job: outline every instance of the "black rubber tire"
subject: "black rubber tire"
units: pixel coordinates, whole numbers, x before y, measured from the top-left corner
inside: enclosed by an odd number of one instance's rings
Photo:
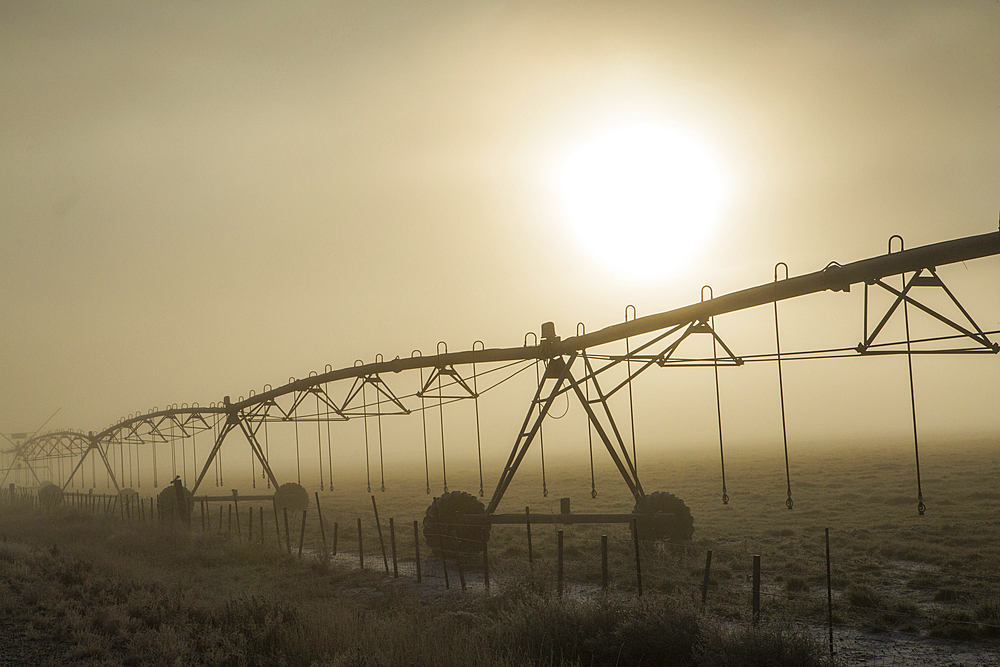
[[[37,494],[39,503],[45,510],[52,510],[59,506],[62,500],[63,494],[61,488],[53,483],[49,482],[42,485]]]
[[[634,511],[638,519],[639,536],[641,540],[691,541],[694,531],[694,522],[690,510],[682,500],[674,494],[666,492],[654,492],[645,496],[644,500],[636,503]],[[670,513],[674,516],[667,518],[658,518],[651,516],[658,512]]]
[[[171,518],[182,518],[178,511],[178,503],[177,492],[173,484],[168,484],[157,496],[158,500],[157,505],[158,515],[164,519]],[[182,491],[190,512],[193,505],[193,493],[185,487],[182,487]]]
[[[280,486],[275,492],[274,497],[274,501],[278,509],[286,508],[292,513],[301,512],[309,507],[309,496],[307,491],[298,483],[288,482]]]
[[[477,497],[469,493],[460,491],[452,491],[435,498],[426,511],[423,521],[423,531],[426,542],[435,554],[440,554],[443,547],[448,555],[454,555],[456,551],[462,555],[481,553],[489,538],[490,524],[472,524],[459,522],[458,516],[469,514],[486,515],[486,508]],[[456,544],[452,536],[453,531],[458,539]]]

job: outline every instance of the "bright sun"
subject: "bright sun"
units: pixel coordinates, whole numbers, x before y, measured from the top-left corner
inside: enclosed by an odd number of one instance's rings
[[[565,216],[579,242],[613,273],[630,279],[645,280],[677,274],[704,243],[721,212],[725,191],[722,174],[707,151],[689,136],[656,123],[633,123],[614,127],[574,147],[563,159],[559,168],[557,186]]]

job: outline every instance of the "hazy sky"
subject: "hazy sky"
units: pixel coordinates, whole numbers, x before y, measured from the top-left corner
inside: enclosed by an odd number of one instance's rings
[[[614,323],[631,302],[641,316],[694,302],[707,282],[718,294],[769,281],[775,262],[786,261],[794,274],[883,253],[890,234],[903,234],[908,247],[997,230],[1000,159],[1000,4],[987,2],[339,2],[305,3],[135,2],[0,2],[0,432],[32,431],[60,407],[49,427],[100,430],[128,413],[179,402],[209,402],[381,353],[390,358],[447,341],[451,350],[521,344],[524,334],[550,319],[565,337],[583,320],[590,331]],[[687,267],[660,279],[639,281],[608,271],[586,252],[562,218],[552,181],[561,156],[602,127],[636,119],[661,122],[696,138],[717,160],[730,188],[721,217]],[[802,364],[788,370],[798,439],[851,438],[870,433],[906,438],[909,421],[905,361],[900,358]],[[917,391],[924,427],[938,437],[999,434],[1000,359],[980,357],[916,361]],[[669,442],[713,439],[714,399],[706,373],[679,371],[644,394],[636,426]],[[857,344],[861,328],[860,294],[810,296],[783,307],[788,349]],[[777,398],[773,367],[723,377],[727,428],[737,441],[774,440]],[[1000,257],[942,269],[942,275],[984,328],[1000,329]],[[719,330],[742,354],[773,350],[771,310],[718,320]],[[498,422],[497,449],[507,451],[529,396]],[[757,424],[766,397],[766,430]]]

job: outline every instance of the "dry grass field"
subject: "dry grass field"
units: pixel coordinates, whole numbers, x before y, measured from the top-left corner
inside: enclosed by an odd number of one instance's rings
[[[421,543],[422,583],[415,582],[413,521],[421,519],[429,501],[421,474],[375,494],[387,556],[384,562],[370,497],[362,482],[320,492],[329,552],[336,522],[338,555],[325,559],[314,505],[308,510],[302,559],[297,556],[301,515],[291,518],[292,555],[279,551],[272,510],[268,507],[262,532],[258,503],[241,503],[239,537],[225,504],[210,506],[205,532],[196,507],[192,532],[152,525],[65,507],[53,513],[6,508],[0,521],[0,602],[6,619],[29,627],[29,635],[57,639],[80,664],[239,664],[434,665],[824,664],[827,611],[825,528],[830,528],[836,661],[841,664],[934,664],[934,655],[957,655],[950,664],[991,664],[1000,653],[1000,445],[993,441],[924,449],[921,459],[926,516],[917,516],[912,451],[905,448],[825,447],[792,456],[793,511],[786,510],[783,460],[727,452],[728,505],[722,505],[717,456],[689,454],[639,462],[646,491],[672,491],[687,501],[697,529],[691,544],[642,544],[643,597],[637,595],[635,553],[627,525],[533,525],[530,567],[525,526],[494,526],[488,548],[492,589],[484,596],[482,558],[467,559],[462,568],[470,592],[462,594],[455,561],[449,561],[450,590],[445,590],[441,562]],[[573,512],[631,511],[632,503],[622,482],[602,472],[597,481],[598,497],[590,498],[590,469],[548,466],[548,496],[543,498],[537,470],[525,470],[511,487],[499,511],[558,513],[560,497],[571,497]],[[751,624],[750,577],[753,555],[761,555],[761,625]],[[610,592],[601,593],[600,536],[608,535]],[[454,470],[452,490],[478,491],[478,473]],[[557,529],[564,536],[564,596],[557,596]],[[714,552],[706,604],[701,599],[706,551]],[[399,579],[394,579],[388,519],[394,520]],[[362,519],[366,571],[359,571],[357,519]],[[253,533],[247,534],[250,507],[254,507]],[[881,639],[876,650],[865,638]]]

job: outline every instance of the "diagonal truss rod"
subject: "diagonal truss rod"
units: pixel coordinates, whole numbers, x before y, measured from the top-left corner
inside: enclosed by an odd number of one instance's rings
[[[567,391],[572,391],[586,412],[589,419],[635,499],[640,502],[645,496],[633,462],[629,456],[623,439],[607,403],[607,395],[602,392],[585,350],[579,353],[573,351],[567,358],[557,357],[550,360],[541,379],[512,450],[490,502],[486,510],[486,514],[493,514],[497,508],[524,458],[540,430],[542,424],[557,396]],[[585,378],[593,384],[597,394],[597,399],[589,399],[570,369],[579,356],[583,356],[586,369]],[[601,404],[611,435],[592,405]],[[546,393],[545,384],[553,381],[551,388]]]
[[[964,337],[976,342],[986,351],[996,353],[1000,350],[1000,344],[991,342],[985,333],[939,277],[933,267],[917,270],[900,290],[877,278],[871,283],[881,287],[896,297],[881,319],[869,335],[867,329],[868,283],[865,289],[865,341],[857,345],[857,352],[863,354],[876,354],[884,352],[874,352],[870,350],[878,336],[901,304],[911,305],[958,332]],[[973,331],[932,309],[910,296],[911,289],[918,286],[933,287],[940,287],[976,331]],[[925,270],[931,275],[923,276]]]

